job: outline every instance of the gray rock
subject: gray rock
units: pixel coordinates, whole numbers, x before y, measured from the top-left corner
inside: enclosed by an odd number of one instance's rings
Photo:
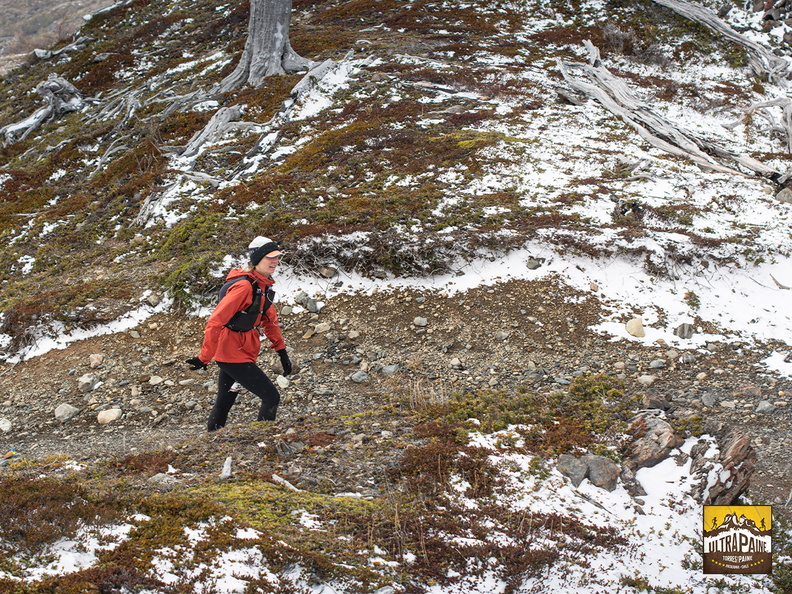
[[[85,374],[78,379],[78,390],[82,393],[87,393],[91,391],[96,387],[99,382],[99,379],[96,375],[88,373],[90,374]]]
[[[528,269],[533,270],[540,268],[542,266],[542,262],[539,260],[535,258],[531,257],[526,261],[526,265]]]
[[[498,331],[494,336],[496,340],[500,341],[504,341],[508,339],[509,335],[510,334],[504,331]]]
[[[0,432],[7,433],[11,431],[13,426],[10,420],[5,418],[0,418]]]
[[[670,406],[669,402],[663,396],[656,394],[648,394],[644,395],[642,403],[644,408],[649,409],[668,410]]]
[[[588,469],[588,465],[583,461],[570,454],[562,454],[558,456],[556,467],[560,473],[569,478],[574,486],[577,488],[587,475]]]
[[[676,328],[673,333],[680,338],[685,339],[689,339],[693,336],[694,332],[693,326],[687,323],[683,323]]]
[[[718,397],[713,394],[708,392],[701,396],[701,401],[705,406],[710,407],[714,407],[718,402]]]
[[[768,414],[773,412],[777,409],[770,401],[763,400],[756,406],[755,412],[759,414]]]
[[[354,382],[360,384],[368,382],[370,380],[370,376],[367,372],[362,370],[358,370],[349,377]]]
[[[650,362],[649,367],[652,369],[661,369],[666,367],[667,365],[666,361],[661,359],[655,359]]]
[[[330,279],[336,276],[338,272],[336,268],[329,266],[324,266],[319,269],[319,274],[324,278]]]
[[[611,492],[616,488],[621,469],[616,463],[607,457],[591,454],[586,454],[582,459],[588,469],[588,479],[593,485]]]
[[[413,321],[413,325],[419,327],[425,327],[428,325],[428,321],[426,318],[422,317],[415,317]]]
[[[632,470],[653,466],[666,458],[672,450],[680,446],[684,441],[674,430],[669,423],[658,417],[645,415],[640,415],[633,420],[629,429],[629,433],[634,439],[627,448],[627,458],[624,463]]]
[[[312,313],[318,313],[321,311],[321,307],[316,300],[312,298],[308,298],[305,303],[305,306],[308,311]]]
[[[687,364],[691,364],[695,362],[696,358],[695,354],[691,353],[684,353],[679,359],[681,363]]]
[[[389,376],[393,376],[397,374],[399,370],[399,365],[395,364],[391,364],[393,365],[387,365],[382,368],[382,373],[385,375]]]
[[[80,409],[71,405],[67,403],[63,403],[55,409],[54,413],[57,420],[62,422],[66,422],[75,417],[80,411]]]
[[[792,189],[788,188],[783,188],[776,196],[777,200],[783,203],[788,203],[792,204]]]

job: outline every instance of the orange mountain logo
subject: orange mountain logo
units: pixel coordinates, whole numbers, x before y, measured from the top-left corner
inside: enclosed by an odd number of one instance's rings
[[[704,574],[770,574],[772,569],[772,506],[704,506],[703,557]]]

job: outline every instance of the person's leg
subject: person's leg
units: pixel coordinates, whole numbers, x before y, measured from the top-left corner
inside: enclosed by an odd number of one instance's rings
[[[261,369],[251,361],[247,363],[218,363],[222,371],[233,378],[246,389],[259,397],[262,401],[257,420],[275,420],[278,405],[281,398],[276,387]]]
[[[214,431],[225,426],[229,412],[235,401],[238,393],[229,390],[234,383],[235,379],[223,370],[222,365],[218,364],[220,368],[218,379],[218,386],[216,400],[214,405],[210,413],[207,425],[208,432]]]

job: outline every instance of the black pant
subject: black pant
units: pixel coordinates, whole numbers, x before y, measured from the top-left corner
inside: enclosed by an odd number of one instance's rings
[[[274,421],[280,398],[278,390],[267,376],[256,364],[251,362],[241,363],[226,363],[216,362],[220,370],[218,380],[218,388],[216,400],[208,418],[208,431],[213,431],[225,426],[229,412],[235,401],[238,393],[229,391],[235,381],[260,398],[262,402],[258,414],[258,421],[267,420]]]

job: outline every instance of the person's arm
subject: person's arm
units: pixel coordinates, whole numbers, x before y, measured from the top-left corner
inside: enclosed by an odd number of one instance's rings
[[[250,306],[253,300],[252,284],[242,280],[231,285],[208,319],[204,334],[204,338],[199,358],[202,362],[207,363],[213,359],[218,347],[222,329],[236,313]]]

